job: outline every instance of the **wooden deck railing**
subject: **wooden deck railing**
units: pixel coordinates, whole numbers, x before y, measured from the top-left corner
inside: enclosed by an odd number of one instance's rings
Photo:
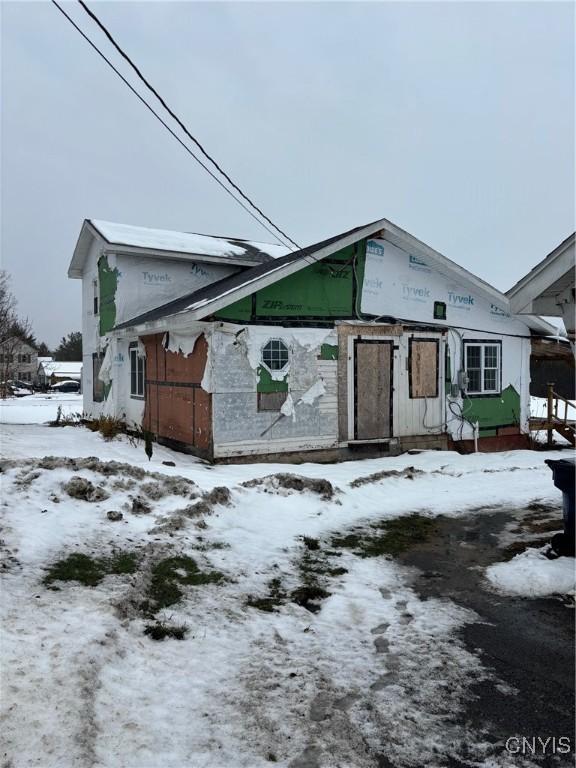
[[[574,444],[574,438],[576,433],[575,422],[574,418],[568,419],[568,408],[576,409],[574,403],[565,398],[561,395],[554,391],[554,383],[547,383],[547,414],[546,419],[547,439],[548,445],[551,446],[553,441],[553,431],[556,430],[564,437]],[[564,411],[563,416],[558,413],[562,406]]]

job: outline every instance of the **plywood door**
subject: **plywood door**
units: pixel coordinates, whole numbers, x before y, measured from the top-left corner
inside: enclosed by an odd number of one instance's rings
[[[393,342],[383,341],[369,341],[357,340],[354,345],[355,349],[355,439],[360,440],[368,440],[391,437],[392,433],[392,364]]]

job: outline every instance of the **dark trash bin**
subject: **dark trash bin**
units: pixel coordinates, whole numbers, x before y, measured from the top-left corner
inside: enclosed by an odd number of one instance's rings
[[[545,460],[545,463],[552,469],[554,485],[563,492],[563,511],[564,533],[554,536],[551,543],[554,550],[561,555],[574,556],[576,547],[575,514],[575,481],[576,459]]]

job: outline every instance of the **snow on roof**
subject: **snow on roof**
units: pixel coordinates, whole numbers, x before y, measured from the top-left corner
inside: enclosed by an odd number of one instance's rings
[[[40,356],[36,359],[38,359],[38,364],[44,363],[51,362],[53,361],[53,357],[48,357]]]
[[[201,255],[227,257],[252,255],[253,249],[272,258],[277,258],[287,253],[288,249],[283,246],[253,241],[245,241],[234,238],[225,238],[193,233],[180,232],[115,223],[91,219],[91,223],[109,243],[143,248]]]
[[[82,370],[82,362],[70,361],[58,361],[48,360],[40,364],[47,375],[54,375],[80,374]]]

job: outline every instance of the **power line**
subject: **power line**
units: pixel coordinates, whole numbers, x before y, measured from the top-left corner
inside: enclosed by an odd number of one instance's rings
[[[107,64],[132,92],[193,158],[222,188],[228,194],[261,226],[276,240],[286,247],[290,247],[282,239],[265,224],[239,199],[225,185],[211,170],[182,140],[144,98],[129,82],[114,65],[100,50],[80,28],[59,4],[56,0],[50,0],[76,30]]]
[[[302,250],[300,246],[266,215],[242,190],[231,178],[188,129],[183,122],[168,105],[165,100],[143,74],[137,66],[117,42],[109,31],[92,10],[82,0],[78,0],[80,5],[99,27],[118,52],[131,67],[141,81],[155,96],[188,137],[241,197],[255,210],[276,230],[297,249]]]

